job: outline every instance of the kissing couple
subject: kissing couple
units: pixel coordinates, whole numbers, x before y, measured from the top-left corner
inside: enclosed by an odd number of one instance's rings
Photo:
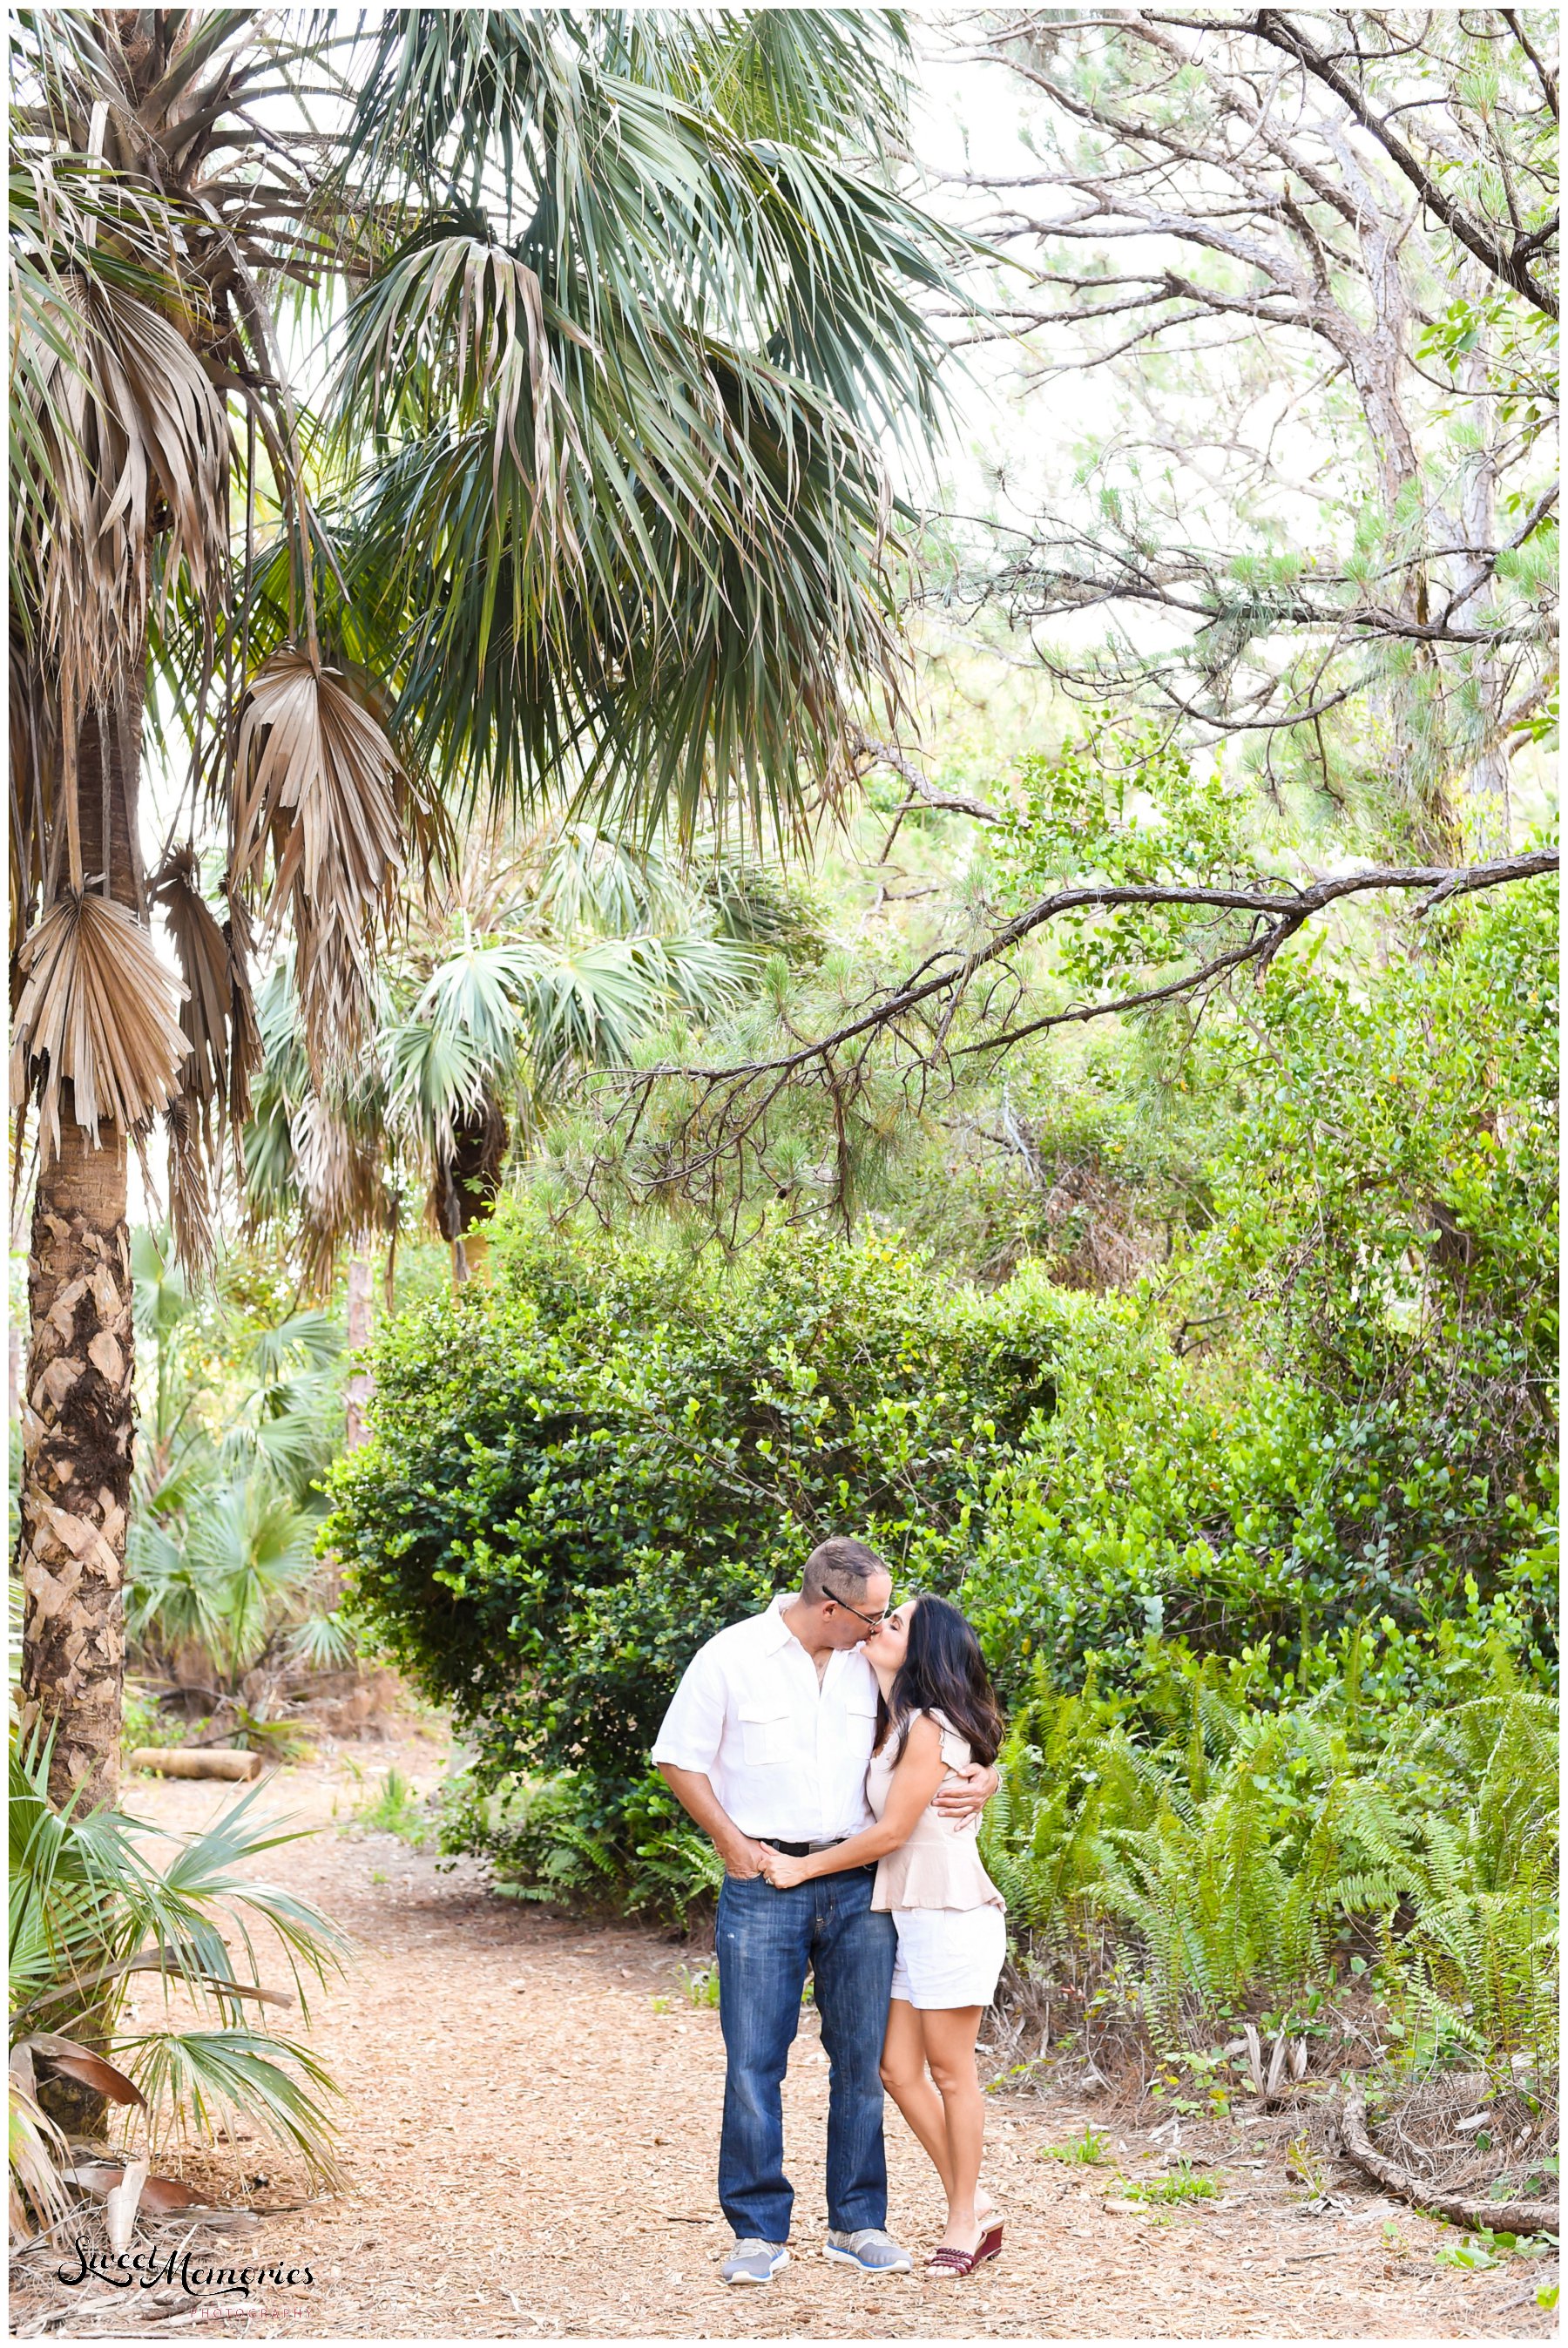
[[[729,2284],[767,2284],[786,2262],[794,2195],[784,2168],[782,2085],[809,1969],[830,2067],[825,2255],[874,2275],[911,2271],[912,2257],[888,2233],[883,2118],[885,2087],[935,2166],[948,2200],[947,2229],[927,2266],[933,2275],[961,2278],[1000,2253],[1000,2215],[979,2186],[985,2115],[974,2059],[980,2017],[993,1998],[1006,1951],[1004,1904],[978,1856],[979,1815],[997,1786],[1002,1716],[973,1631],[955,1606],[930,1595],[892,1605],[892,1577],[876,1553],[859,1540],[835,1537],[812,1550],[799,1589],[708,1640],[685,1670],[651,1756],[682,1807],[712,1840],[725,1865],[717,1913],[717,1954],[726,2077],[718,2175],[720,2204],[737,2239],[720,2272]]]

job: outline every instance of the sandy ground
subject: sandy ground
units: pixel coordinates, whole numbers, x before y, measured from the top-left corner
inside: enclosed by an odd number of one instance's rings
[[[323,1828],[269,1855],[266,1872],[315,1900],[354,1937],[351,1976],[312,2007],[311,2044],[343,2086],[346,2191],[266,2219],[254,2240],[221,2255],[311,2269],[310,2285],[262,2287],[241,2312],[206,2307],[147,2325],[243,2336],[371,2339],[691,2336],[708,2338],[1547,2337],[1556,2326],[1535,2300],[1556,2263],[1512,2258],[1482,2273],[1437,2263],[1454,2236],[1373,2193],[1339,2163],[1324,2180],[1340,2209],[1312,2215],[1286,2173],[1285,2147],[1300,2123],[1271,2118],[1188,2134],[1184,2148],[1206,2155],[1224,2196],[1164,2219],[1112,2209],[1116,2178],[1157,2175],[1167,2149],[1069,2095],[997,2096],[989,2127],[986,2177],[1007,2216],[1005,2256],[968,2283],[862,2279],[821,2259],[826,2068],[812,2016],[805,2014],[784,2089],[789,2163],[798,2193],[790,2266],[767,2291],[726,2291],[716,2278],[728,2234],[715,2205],[713,2176],[724,2065],[717,2013],[684,1997],[678,1969],[702,1956],[649,1931],[589,1925],[488,1894],[468,1861],[445,1869],[389,1836],[338,1828],[394,1764],[425,1790],[445,1758],[441,1741],[402,1731],[395,1740],[332,1747],[266,1781],[267,1807]],[[164,2162],[227,2202],[263,2209],[309,2191],[298,2167],[259,2140]],[[114,2336],[127,2328],[101,2288],[64,2291],[29,2260],[12,2294],[13,2333]],[[937,2240],[941,2213],[927,2164],[889,2105],[890,2224],[919,2253]],[[197,1826],[236,1797],[229,1789],[138,1778],[127,1784],[127,1806],[173,1828]],[[1088,2170],[1040,2157],[1091,2124],[1108,2129],[1113,2165]]]

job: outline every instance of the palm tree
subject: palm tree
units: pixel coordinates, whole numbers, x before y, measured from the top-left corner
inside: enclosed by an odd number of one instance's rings
[[[882,184],[874,156],[899,111],[896,17],[815,10],[660,15],[472,9],[388,11],[370,31],[319,12],[25,10],[14,16],[12,503],[14,1093],[37,1107],[22,1503],[25,1718],[52,1724],[52,1792],[105,1801],[115,1792],[123,1651],[119,1606],[132,1448],[130,1265],[125,1220],[127,1142],[166,1119],[172,1222],[186,1262],[207,1244],[226,1143],[242,1128],[259,1045],[248,973],[254,924],[292,933],[304,1049],[318,1088],[351,1058],[373,1018],[374,955],[406,898],[408,868],[442,852],[444,803],[538,808],[563,794],[619,828],[797,827],[840,777],[855,705],[900,681],[884,439],[929,429],[938,348],[914,304],[943,273],[937,232]],[[138,783],[148,716],[185,784],[163,852],[143,869]],[[280,347],[285,298],[334,338],[336,372],[313,410],[295,396]],[[222,843],[215,901],[201,889],[196,836]],[[155,906],[173,940],[183,993],[151,943]]]
[[[411,926],[404,948],[379,971],[375,1027],[354,1068],[316,1088],[291,965],[283,961],[271,973],[259,1004],[263,1054],[245,1140],[246,1200],[254,1225],[285,1230],[323,1288],[343,1246],[362,1247],[382,1231],[395,1246],[405,1192],[423,1188],[428,1225],[452,1245],[454,1283],[466,1280],[514,1141],[527,1138],[572,1079],[589,1070],[627,1066],[641,1040],[674,1014],[704,1021],[733,1006],[762,967],[732,867],[717,860],[696,886],[657,850],[636,850],[587,824],[546,833],[497,863],[471,840],[463,880]]]

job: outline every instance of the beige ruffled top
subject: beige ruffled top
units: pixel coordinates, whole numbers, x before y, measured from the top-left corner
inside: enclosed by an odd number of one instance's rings
[[[1006,1908],[1002,1897],[987,1874],[978,1851],[979,1815],[960,1823],[942,1818],[932,1805],[921,1813],[907,1841],[879,1861],[871,1904],[874,1910]],[[872,1755],[865,1789],[870,1807],[878,1820],[884,1815],[894,1773],[897,1738],[890,1734],[880,1752]],[[950,1771],[968,1764],[971,1747],[938,1711],[931,1713],[941,1730],[941,1754]]]

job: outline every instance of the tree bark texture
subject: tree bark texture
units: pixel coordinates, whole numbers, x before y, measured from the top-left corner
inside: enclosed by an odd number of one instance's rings
[[[25,1727],[54,1728],[48,1792],[56,1807],[75,1796],[84,1809],[118,1798],[124,1668],[124,1563],[134,1437],[132,1285],[127,1210],[127,1136],[106,1122],[96,1148],[77,1121],[70,1086],[62,1088],[60,1153],[40,1152],[28,1266],[30,1336],[23,1405],[18,1564],[25,1596],[20,1711]],[[79,730],[77,788],[84,880],[146,915],[137,840],[144,628],[132,634],[131,687],[116,709],[89,713]]]
[[[112,1128],[96,1149],[73,1117],[66,1117],[59,1155],[40,1167],[33,1219],[29,1286],[31,1334],[22,1419],[19,1565],[25,1600],[20,1711],[25,1728],[55,1726],[48,1789],[56,1807],[77,1793],[85,1808],[117,1798],[124,1667],[123,1570],[132,1461],[132,1318],[125,1138]]]

